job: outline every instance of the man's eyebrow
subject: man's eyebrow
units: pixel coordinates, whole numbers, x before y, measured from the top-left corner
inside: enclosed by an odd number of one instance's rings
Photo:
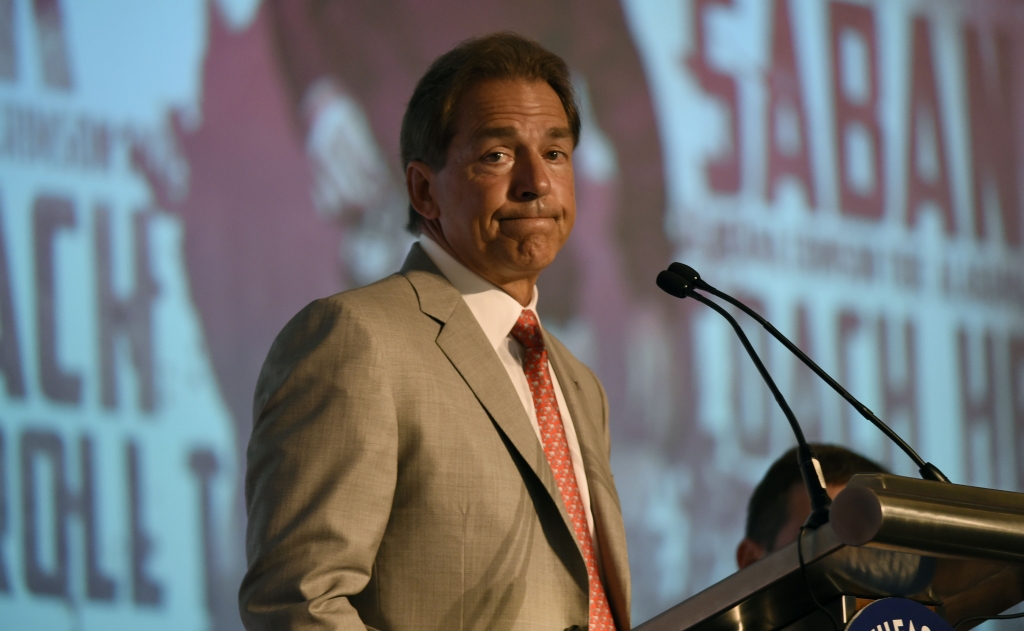
[[[557,139],[571,138],[572,134],[571,130],[567,127],[554,127],[549,129],[547,133],[549,137]]]
[[[499,139],[512,138],[518,135],[517,129],[512,126],[504,126],[502,127],[485,127],[476,131],[473,135],[473,140],[488,139]],[[547,136],[554,139],[572,138],[571,130],[567,127],[552,127],[547,130]]]
[[[515,128],[511,126],[505,126],[503,127],[484,127],[478,130],[473,134],[473,138],[477,140],[482,139],[498,139],[511,138],[516,136],[517,132]]]

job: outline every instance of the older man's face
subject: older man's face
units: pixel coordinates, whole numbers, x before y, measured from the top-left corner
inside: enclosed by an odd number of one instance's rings
[[[564,109],[555,91],[546,82],[514,81],[487,81],[471,88],[460,100],[455,119],[455,131],[444,167],[434,175],[431,189],[438,208],[438,221],[448,246],[466,266],[498,285],[534,277],[552,262],[570,234],[576,217],[572,158],[573,140]]]

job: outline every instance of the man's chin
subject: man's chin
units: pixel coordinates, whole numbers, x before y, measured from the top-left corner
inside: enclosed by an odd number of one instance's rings
[[[545,235],[534,235],[519,242],[515,250],[510,257],[515,267],[525,272],[539,273],[554,261],[563,244],[561,240]]]

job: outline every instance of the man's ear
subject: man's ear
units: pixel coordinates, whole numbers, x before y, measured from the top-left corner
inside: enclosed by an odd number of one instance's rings
[[[739,569],[743,569],[764,557],[767,553],[763,546],[746,537],[739,544],[736,551],[736,558]]]
[[[433,171],[426,163],[419,161],[411,161],[406,168],[406,182],[409,199],[414,210],[427,220],[437,219],[441,213],[433,194],[433,183],[435,175]]]

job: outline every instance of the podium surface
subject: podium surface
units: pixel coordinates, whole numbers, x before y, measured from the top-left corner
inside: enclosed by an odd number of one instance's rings
[[[795,631],[832,628],[825,614],[817,607],[807,587],[840,623],[846,624],[861,606],[881,597],[902,596],[932,607],[951,624],[972,616],[997,614],[1024,600],[1024,494],[914,479],[885,474],[855,475],[833,503],[830,523],[802,536],[803,568],[795,541],[635,628],[639,631]]]

